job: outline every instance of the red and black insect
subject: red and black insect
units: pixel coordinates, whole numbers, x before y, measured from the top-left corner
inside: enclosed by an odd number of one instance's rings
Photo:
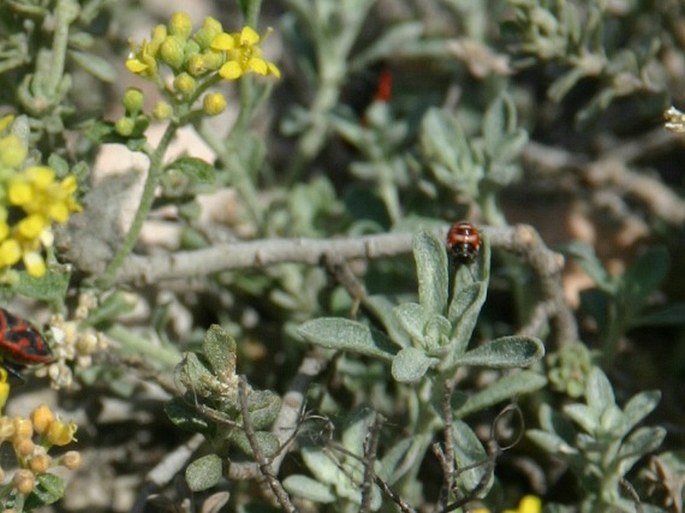
[[[454,259],[463,264],[469,264],[473,262],[477,256],[481,243],[481,238],[478,230],[474,225],[466,221],[460,221],[453,224],[449,229],[446,240],[448,248]]]
[[[5,367],[14,374],[18,373],[18,369],[29,364],[49,363],[53,361],[53,356],[48,345],[40,332],[35,326],[24,319],[18,317],[4,309],[0,307],[0,359]]]

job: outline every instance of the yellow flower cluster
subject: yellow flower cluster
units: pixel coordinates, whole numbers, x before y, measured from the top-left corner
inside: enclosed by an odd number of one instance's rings
[[[126,62],[127,67],[132,73],[154,80],[163,91],[172,93],[176,100],[195,100],[197,91],[204,91],[206,85],[216,79],[236,80],[246,74],[271,75],[279,78],[281,74],[278,66],[264,58],[260,45],[269,33],[261,36],[252,28],[248,26],[242,28],[240,32],[233,33],[225,32],[220,21],[208,16],[199,30],[192,34],[192,22],[188,14],[180,11],[172,15],[168,25],[158,25],[152,31],[150,41],[145,40],[139,45],[131,42],[131,52]],[[202,101],[207,115],[214,115],[225,108],[225,102],[218,101],[214,92],[215,97]],[[160,65],[164,65],[171,69],[173,77],[165,83],[160,76]]]
[[[517,510],[509,509],[504,510],[503,513],[541,513],[542,509],[542,502],[539,497],[532,495],[525,495],[520,501]],[[471,510],[473,513],[491,513],[489,509],[485,508],[478,508]]]
[[[14,266],[22,261],[28,273],[34,277],[42,277],[46,271],[46,264],[42,255],[42,249],[52,246],[53,240],[52,228],[53,223],[65,223],[71,214],[80,211],[81,207],[74,198],[77,187],[76,179],[73,175],[59,181],[54,170],[46,166],[33,166],[23,167],[28,152],[18,136],[11,134],[0,136],[0,273]],[[4,122],[7,118],[0,119],[0,131]]]
[[[12,417],[0,416],[0,445],[6,442],[11,444],[19,467],[11,479],[11,486],[21,494],[26,495],[33,491],[37,475],[45,473],[52,468],[58,466],[63,466],[71,470],[77,469],[81,462],[80,454],[76,451],[70,451],[55,459],[48,454],[51,447],[56,446],[61,447],[75,441],[74,435],[77,429],[75,424],[61,421],[47,405],[41,405],[32,412],[29,418],[16,416]],[[5,472],[0,466],[0,482],[5,481]],[[4,380],[0,377],[0,383],[7,384]]]

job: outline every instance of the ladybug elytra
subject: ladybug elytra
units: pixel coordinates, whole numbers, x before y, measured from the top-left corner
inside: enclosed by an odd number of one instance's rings
[[[39,330],[32,324],[24,319],[18,317],[4,309],[0,307],[0,360],[5,363],[21,366],[40,363],[49,363],[53,361],[53,355]]]
[[[481,243],[481,238],[479,232],[475,226],[469,222],[465,221],[460,221],[453,224],[448,231],[446,240],[448,248],[452,256],[459,262],[465,264],[469,264],[474,261],[478,253]]]

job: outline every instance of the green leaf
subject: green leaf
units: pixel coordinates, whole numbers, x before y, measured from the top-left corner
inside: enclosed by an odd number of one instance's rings
[[[401,347],[407,347],[411,345],[411,341],[401,323],[395,310],[394,306],[385,295],[373,295],[367,297],[363,305],[368,309],[370,313],[376,317],[390,337],[394,343]]]
[[[631,328],[646,326],[678,326],[685,323],[685,304],[681,303],[677,303],[668,305],[661,309],[655,312],[646,314],[641,314],[635,317],[627,320],[627,324]]]
[[[14,291],[18,294],[47,302],[58,301],[62,301],[66,295],[71,276],[70,272],[62,271],[49,271],[42,278],[34,278],[24,271],[18,272],[19,277],[19,281],[14,287]]]
[[[494,368],[528,367],[544,356],[545,352],[543,343],[538,339],[530,337],[516,336],[507,336],[491,341],[465,353],[456,359],[455,364],[461,366],[478,366]]]
[[[460,489],[479,492],[474,496],[479,498],[484,497],[492,485],[494,477],[493,468],[489,461],[486,451],[477,436],[467,424],[459,420],[454,420],[453,424],[452,433],[454,444],[454,453],[457,469],[472,467],[459,473],[457,479],[461,484]]]
[[[273,433],[264,431],[256,431],[255,436],[258,444],[266,458],[270,458],[277,454],[280,448],[280,444],[278,439]],[[241,450],[248,456],[254,458],[254,454],[251,446],[243,430],[233,430],[228,433],[228,439],[230,440]]]
[[[304,475],[295,474],[289,476],[283,480],[283,485],[286,490],[293,495],[307,499],[314,502],[328,504],[336,501],[335,495],[331,492],[330,487]]]
[[[626,306],[629,312],[636,312],[646,303],[650,296],[661,284],[664,280],[670,267],[670,257],[668,251],[662,247],[649,249],[639,256],[636,260],[620,278],[620,282],[619,291],[624,295]]]
[[[215,168],[210,164],[199,158],[184,156],[169,164],[166,168],[172,168],[179,171],[190,179],[194,183],[210,184],[214,182],[215,176]]]
[[[203,353],[211,367],[215,376],[224,384],[235,381],[236,361],[236,352],[237,348],[235,340],[219,325],[213,324],[206,333],[203,342]]]
[[[561,251],[575,259],[585,272],[587,273],[598,288],[612,295],[616,292],[618,285],[615,278],[609,274],[595,254],[593,247],[588,244],[577,241],[575,241],[560,247]]]
[[[307,342],[328,348],[343,351],[350,351],[387,360],[391,360],[397,352],[397,348],[385,334],[368,326],[358,322],[340,318],[320,318],[306,322],[299,327],[297,331]]]
[[[376,473],[382,479],[391,486],[403,475],[402,471],[406,472],[413,466],[405,464],[406,458],[412,456],[410,450],[413,446],[415,437],[411,436],[394,443],[387,451],[380,462],[380,467]]]
[[[191,406],[183,399],[179,397],[175,397],[165,404],[164,408],[165,412],[171,421],[178,427],[187,431],[194,432],[207,433],[211,430],[208,422],[203,416],[199,414],[196,408]]]
[[[419,349],[412,347],[408,347],[402,349],[394,358],[392,364],[392,374],[394,379],[399,382],[410,383],[414,383],[420,380],[425,374],[428,369],[439,362],[439,359],[427,357],[425,352]]]
[[[565,405],[562,410],[566,415],[583,429],[587,434],[595,434],[600,426],[600,421],[599,416],[595,410],[584,404],[577,403]]]
[[[492,406],[510,398],[538,390],[546,385],[547,381],[543,376],[535,372],[526,370],[502,377],[483,390],[469,397],[465,403],[455,411],[455,416],[459,418],[463,418],[471,414]]]
[[[223,476],[223,467],[222,460],[215,454],[208,454],[190,463],[186,469],[185,474],[186,482],[191,491],[196,492],[206,490],[215,486]]]
[[[80,66],[89,73],[104,82],[113,83],[117,81],[117,72],[110,62],[94,54],[75,50],[70,50],[68,53],[74,60]]]
[[[623,459],[634,458],[639,459],[651,452],[655,451],[662,443],[666,435],[666,429],[660,427],[643,427],[636,430],[624,441],[619,451],[618,458]]]
[[[64,496],[65,488],[63,480],[59,477],[50,473],[38,474],[36,485],[24,504],[24,511],[29,511],[55,502],[59,500]]]
[[[424,331],[428,316],[423,306],[417,303],[409,302],[395,306],[394,311],[400,325],[409,336],[412,341],[417,345],[422,343],[424,336]]]
[[[490,243],[483,237],[476,268],[480,274],[474,283],[470,270],[474,267],[467,268],[463,266],[456,272],[453,298],[449,306],[448,317],[453,326],[451,348],[451,357],[445,361],[445,365],[449,368],[453,367],[457,358],[466,351],[486,297],[490,270]]]
[[[303,447],[301,451],[302,458],[307,467],[318,481],[324,483],[335,484],[345,480],[344,472],[331,460],[329,456],[319,449],[311,447]]]
[[[595,415],[598,419],[608,408],[616,406],[613,389],[608,379],[601,369],[597,367],[593,367],[587,383],[585,395],[588,406],[595,412]]]
[[[247,397],[248,409],[254,429],[260,430],[269,428],[275,420],[280,410],[281,404],[281,400],[280,396],[273,392],[268,390],[252,391]]]
[[[547,452],[552,455],[561,453],[566,454],[573,453],[577,453],[577,450],[571,446],[561,437],[553,433],[535,429],[526,430],[526,436],[535,444]]]
[[[419,302],[428,315],[442,315],[446,309],[448,297],[448,265],[445,244],[433,234],[425,231],[421,231],[413,237],[413,252],[416,264],[419,294]]]
[[[655,409],[659,402],[661,397],[661,392],[656,389],[651,391],[644,391],[637,394],[628,401],[624,407],[623,424],[621,427],[622,434],[626,434]]]

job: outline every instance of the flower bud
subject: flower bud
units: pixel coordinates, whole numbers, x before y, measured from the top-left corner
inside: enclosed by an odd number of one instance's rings
[[[122,102],[127,112],[127,113],[136,114],[143,109],[143,105],[144,97],[142,91],[137,88],[129,87],[124,94]]]
[[[185,40],[188,38],[192,31],[192,21],[190,17],[187,13],[179,11],[174,13],[171,17],[168,25],[170,34],[177,36]]]
[[[173,114],[173,109],[171,105],[167,102],[162,100],[158,100],[153,108],[152,115],[156,120],[165,120],[170,118]]]
[[[203,99],[203,111],[209,116],[218,115],[226,109],[227,103],[225,98],[223,94],[219,93],[210,93],[205,95]]]
[[[20,438],[15,441],[13,445],[16,453],[19,457],[24,458],[30,456],[33,452],[35,448],[35,443],[29,438]]]
[[[211,17],[206,17],[202,27],[198,30],[194,36],[195,41],[197,42],[201,49],[205,49],[209,47],[212,41],[216,35],[220,34],[223,30],[221,23],[217,20]]]
[[[15,429],[14,440],[29,439],[33,436],[34,430],[32,422],[28,419],[21,417],[15,417],[13,418]]]
[[[35,486],[35,477],[34,473],[27,469],[18,469],[14,475],[12,481],[14,487],[20,494],[27,495],[32,492]]]
[[[135,127],[135,122],[131,118],[125,117],[121,117],[115,124],[115,129],[118,134],[124,137],[128,137],[132,135]]]
[[[45,454],[39,454],[32,457],[29,462],[29,466],[32,471],[36,474],[41,474],[46,472],[52,465],[52,459],[49,455]]]
[[[174,69],[180,69],[183,64],[185,56],[184,51],[184,41],[177,36],[167,36],[162,43],[159,51],[161,59]]]
[[[178,75],[174,80],[174,86],[175,90],[181,93],[186,97],[190,95],[195,90],[196,86],[196,82],[194,78],[187,73],[183,72]]]
[[[42,434],[46,432],[50,424],[55,420],[55,416],[51,409],[47,405],[43,404],[33,410],[30,416],[35,432],[39,434]]]
[[[23,163],[27,156],[27,150],[22,143],[18,136],[11,134],[4,137],[0,138],[0,166],[17,169]]]
[[[80,466],[81,462],[81,454],[77,451],[68,451],[61,457],[60,462],[63,466],[70,470],[75,470]]]

